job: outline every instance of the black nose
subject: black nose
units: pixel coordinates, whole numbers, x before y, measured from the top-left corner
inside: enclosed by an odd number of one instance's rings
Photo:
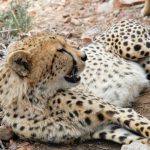
[[[87,59],[87,55],[85,54],[84,53],[81,57],[82,62],[83,61],[86,61]]]

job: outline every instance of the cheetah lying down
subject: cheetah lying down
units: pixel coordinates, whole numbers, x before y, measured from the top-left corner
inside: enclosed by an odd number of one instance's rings
[[[91,77],[95,78],[94,73],[100,76],[101,73],[105,73],[105,65],[111,65],[109,61],[117,67],[109,70],[106,69],[109,73],[105,75],[101,80],[105,83],[97,83],[103,85],[106,83],[112,83],[113,88],[117,88],[121,85],[120,89],[125,90],[129,87],[131,92],[127,92],[129,96],[132,95],[131,98],[137,95],[147,82],[145,78],[144,72],[139,66],[132,62],[126,61],[118,57],[102,52],[94,52],[93,55],[95,58],[94,60],[91,53],[94,50],[101,49],[101,47],[98,43],[87,50],[94,49],[90,52],[87,52],[88,58],[88,63],[92,63],[87,66],[85,71],[83,72],[87,58],[85,54],[69,46],[63,38],[59,36],[42,35],[29,37],[10,45],[8,49],[8,53],[0,65],[1,74],[0,75],[0,106],[4,112],[4,116],[2,123],[11,128],[20,138],[53,143],[70,143],[77,140],[82,141],[89,139],[105,139],[114,141],[121,144],[125,143],[127,144],[136,141],[147,144],[149,144],[150,130],[150,120],[138,114],[130,108],[122,108],[118,106],[115,106],[106,102],[107,95],[105,99],[92,93],[92,90],[88,90],[85,84],[84,80],[88,80],[87,86],[92,86]],[[99,72],[93,63],[100,63],[102,66],[103,72]],[[112,79],[117,80],[116,75],[125,80],[122,82],[120,78],[115,83]],[[98,59],[98,55],[102,55],[104,60],[102,61]],[[85,77],[88,73],[87,69],[94,74]],[[137,91],[132,90],[134,82]],[[123,97],[115,96],[121,101]],[[112,99],[115,95],[112,92]],[[128,79],[132,83],[128,84]],[[102,92],[102,97],[106,96]],[[112,82],[106,82],[111,79]],[[119,92],[125,92],[120,90],[118,88]],[[79,84],[81,79],[82,84]],[[128,85],[126,87],[123,83]],[[119,73],[115,72],[116,69]],[[138,69],[137,71],[134,67]]]

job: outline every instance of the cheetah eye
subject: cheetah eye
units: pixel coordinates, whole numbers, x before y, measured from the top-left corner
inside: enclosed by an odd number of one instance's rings
[[[56,51],[62,52],[67,51],[63,48],[59,49]]]

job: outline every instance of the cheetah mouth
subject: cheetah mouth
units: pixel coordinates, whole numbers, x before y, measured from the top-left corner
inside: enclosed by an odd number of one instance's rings
[[[78,72],[78,70],[76,66],[73,66],[72,69],[69,74],[68,74],[64,77],[66,81],[72,83],[76,83],[80,81],[81,79],[81,77],[77,74]]]

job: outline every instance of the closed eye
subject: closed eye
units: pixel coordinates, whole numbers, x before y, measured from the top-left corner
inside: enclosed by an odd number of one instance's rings
[[[56,51],[62,52],[67,51],[63,48],[59,49]]]

